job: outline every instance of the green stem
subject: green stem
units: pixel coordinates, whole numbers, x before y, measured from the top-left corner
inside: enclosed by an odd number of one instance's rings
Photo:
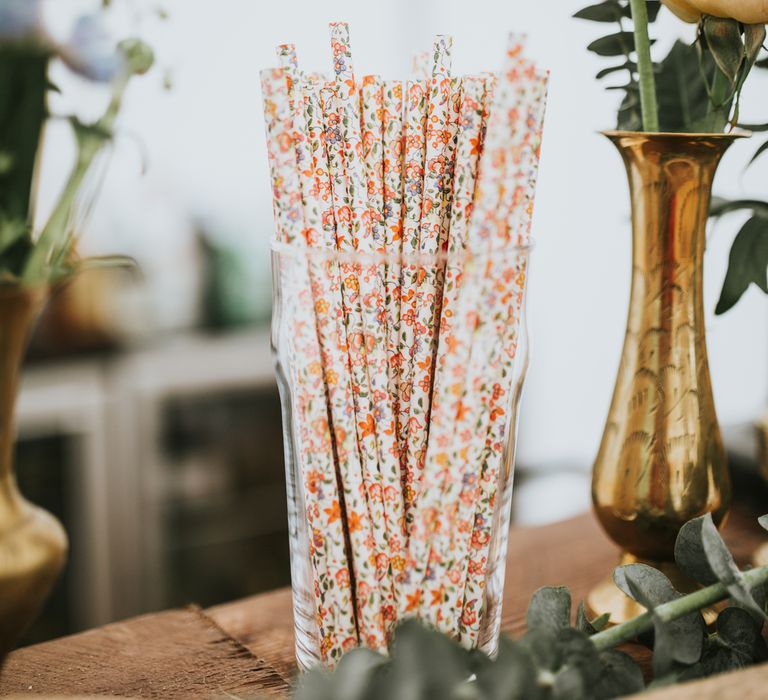
[[[701,589],[677,599],[661,605],[654,609],[655,616],[665,622],[671,621],[700,610],[731,597],[725,585],[720,582]],[[609,628],[596,634],[591,637],[592,642],[599,651],[603,651],[633,640],[640,635],[653,629],[654,623],[654,616],[648,611],[630,620]],[[768,565],[744,572],[742,576],[744,585],[751,589],[768,581]]]
[[[22,274],[22,283],[29,288],[48,281],[47,268],[58,253],[57,249],[67,240],[67,229],[71,212],[81,186],[95,158],[104,145],[104,139],[98,136],[84,135],[78,138],[78,154],[77,159],[68,177],[63,190],[28,259]],[[121,78],[115,86],[113,94],[106,111],[96,125],[106,132],[111,131],[118,113],[128,80],[127,76]]]
[[[707,130],[712,133],[719,133],[724,130],[728,120],[728,114],[730,110],[731,98],[731,84],[727,76],[720,70],[716,68],[714,74],[710,95],[706,124]]]
[[[648,30],[648,18],[646,0],[630,0],[631,11],[634,25],[635,46],[637,57],[643,127],[646,132],[659,132],[658,111],[654,73],[650,50],[650,42]]]

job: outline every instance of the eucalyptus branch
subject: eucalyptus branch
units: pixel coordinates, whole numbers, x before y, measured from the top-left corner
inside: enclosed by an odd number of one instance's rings
[[[731,593],[723,583],[716,583],[654,608],[653,612],[646,612],[632,619],[597,633],[590,638],[600,652],[633,640],[654,628],[654,616],[664,622],[670,622],[718,603],[731,597]],[[768,582],[768,566],[745,571],[742,575],[742,583],[750,589]]]
[[[657,132],[659,128],[659,122],[654,71],[650,50],[650,41],[648,29],[648,16],[646,4],[646,0],[630,0],[630,4],[634,27],[635,45],[639,78],[641,107],[643,127],[646,132]]]

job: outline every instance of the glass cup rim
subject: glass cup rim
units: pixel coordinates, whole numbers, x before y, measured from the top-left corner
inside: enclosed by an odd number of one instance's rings
[[[367,252],[353,250],[345,251],[317,246],[310,246],[271,239],[269,248],[273,254],[283,257],[312,260],[327,260],[346,263],[365,264],[397,263],[404,264],[421,264],[425,263],[467,261],[490,258],[504,258],[508,256],[521,255],[527,256],[536,247],[533,241],[522,244],[509,243],[478,251],[466,248],[460,251],[439,251],[435,253],[410,253],[381,251]]]

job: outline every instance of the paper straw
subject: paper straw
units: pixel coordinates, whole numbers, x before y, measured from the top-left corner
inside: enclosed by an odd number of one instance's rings
[[[412,58],[411,67],[411,73],[414,81],[428,81],[431,75],[431,57],[428,51],[417,52]]]
[[[424,261],[419,270],[416,294],[416,313],[414,342],[411,357],[411,388],[406,459],[406,470],[418,476],[414,485],[418,497],[420,476],[423,470],[429,425],[430,403],[433,375],[433,364],[437,338],[437,326],[440,316],[442,277],[442,263],[438,256],[448,238],[449,209],[452,192],[451,176],[455,151],[454,135],[457,124],[451,114],[452,99],[450,73],[451,51],[451,37],[437,36],[434,47],[434,58],[427,109],[425,164],[421,219],[419,233],[419,252]]]
[[[395,421],[389,387],[385,296],[380,274],[383,261],[377,264],[363,264],[357,267],[357,279],[362,305],[365,348],[373,411],[364,418],[374,432],[378,448],[379,469],[383,482],[387,536],[392,574],[396,577],[404,567],[405,525],[398,450],[395,433]],[[367,191],[362,170],[362,149],[356,92],[348,29],[346,23],[331,23],[331,40],[336,78],[335,84],[344,146],[343,155],[347,186],[345,202],[350,211],[354,245],[356,250],[364,254],[377,253],[375,229],[380,225],[367,202]]]
[[[519,308],[525,284],[525,256],[510,248],[519,242],[517,232],[529,229],[530,209],[538,164],[538,148],[532,145],[540,131],[547,81],[538,75],[530,62],[517,61],[512,71],[508,73],[503,89],[515,88],[515,106],[509,110],[508,124],[510,128],[504,158],[506,176],[499,202],[499,228],[492,248],[499,251],[488,260],[482,306],[485,311],[474,337],[462,400],[469,408],[458,422],[452,457],[466,467],[459,472],[459,478],[448,482],[442,498],[443,514],[450,526],[433,539],[433,552],[450,579],[461,581],[465,579],[470,544],[477,545],[472,535],[476,509],[480,507],[478,481],[491,423],[506,425],[506,406],[511,390],[513,367],[509,366],[507,372],[500,370],[505,347],[504,336],[516,336],[518,313],[510,313],[510,309]],[[444,601],[444,608],[451,606],[454,612],[462,605],[464,595],[456,599]],[[493,510],[484,514],[490,519]]]
[[[385,81],[383,88],[382,122],[383,136],[383,202],[385,241],[387,256],[385,292],[387,309],[387,352],[389,360],[389,392],[393,402],[393,411],[396,421],[396,434],[399,434],[399,387],[402,357],[399,351],[398,330],[400,319],[400,286],[401,268],[399,256],[402,252],[402,211],[403,205],[402,186],[403,134],[403,84],[398,81]],[[405,494],[406,487],[404,479],[400,486]],[[403,507],[408,507],[406,498]]]
[[[473,330],[481,318],[478,309],[485,309],[490,293],[487,280],[493,258],[472,261],[474,267],[458,298],[456,334],[451,338],[452,351],[448,353],[442,368],[449,380],[448,390],[452,399],[434,409],[435,448],[428,457],[425,469],[425,482],[431,485],[419,502],[419,514],[414,523],[409,544],[409,561],[413,567],[409,593],[413,595],[419,592],[420,577],[424,579],[424,589],[421,593],[421,611],[435,622],[440,618],[446,632],[456,633],[442,611],[457,599],[462,592],[462,583],[454,570],[454,558],[463,556],[461,551],[451,551],[451,537],[462,523],[457,522],[458,500],[463,482],[480,468],[479,461],[473,462],[466,453],[487,410],[488,397],[480,390],[481,366],[471,361],[479,359],[482,342]],[[506,213],[500,210],[503,191],[512,184],[508,180],[510,168],[508,153],[515,114],[515,99],[520,98],[508,70],[496,91],[479,172],[475,204],[470,227],[470,251],[482,254],[500,242],[499,232],[506,229]],[[443,419],[439,411],[448,411]],[[516,54],[516,46],[509,51]]]
[[[421,219],[424,169],[426,118],[426,99],[427,83],[407,82],[404,130],[403,199],[403,223],[402,246],[403,260],[400,285],[400,322],[398,327],[399,361],[400,365],[399,392],[398,441],[404,473],[406,517],[409,529],[412,517],[411,508],[415,495],[416,475],[407,466],[407,442],[413,367],[411,359],[416,319],[416,297],[418,277],[418,265],[405,260],[419,254],[419,230]]]
[[[388,525],[384,502],[385,484],[379,468],[379,450],[376,432],[374,403],[368,366],[367,348],[368,344],[362,301],[360,264],[346,261],[340,264],[341,285],[349,361],[352,373],[353,401],[358,446],[372,527],[378,578],[383,598],[383,608],[391,612],[386,616],[394,619],[394,587],[390,567]],[[325,139],[332,183],[337,225],[336,237],[338,250],[349,255],[354,252],[354,240],[343,154],[344,144],[340,126],[341,121],[340,106],[332,88],[323,88],[321,93],[325,123]]]
[[[383,169],[383,83],[380,77],[375,75],[364,76],[360,93],[360,122],[368,204],[377,217],[379,225],[373,229],[378,238],[375,242],[376,248],[381,251],[385,250],[386,243],[384,233],[383,196],[384,192]]]
[[[382,619],[382,606],[374,553],[371,547],[372,531],[357,445],[351,382],[346,342],[338,263],[332,259],[310,259],[309,265],[311,285],[330,413],[343,495],[340,517],[349,537],[360,642],[377,651],[387,649]],[[304,207],[305,238],[309,246],[336,250],[332,190],[330,184],[327,155],[322,139],[322,114],[318,95],[310,90],[302,94],[294,45],[280,45],[278,49],[278,57],[290,79],[292,89],[294,138]]]
[[[313,566],[317,596],[317,617],[320,634],[320,651],[326,663],[335,664],[345,649],[359,643],[349,583],[350,573],[346,555],[344,530],[340,519],[332,517],[340,506],[331,436],[328,421],[320,351],[305,266],[288,261],[291,277],[296,285],[286,302],[296,305],[291,309],[293,319],[291,356],[296,360],[290,365],[293,376],[295,413],[300,442],[298,453],[304,485],[304,495],[310,538],[310,556]],[[303,230],[302,196],[296,165],[296,154],[292,131],[292,118],[284,72],[278,69],[262,71],[261,78],[276,221],[279,239],[286,243],[301,244]]]
[[[501,368],[491,393],[488,436],[483,449],[482,468],[470,547],[467,558],[467,574],[460,626],[461,637],[464,643],[471,646],[475,643],[481,618],[476,613],[480,607],[490,552],[494,551],[492,539],[494,522],[500,519],[500,510],[496,505],[496,497],[501,478],[507,479],[512,477],[499,472],[505,456],[505,438],[514,440],[516,436],[507,433],[516,429],[515,416],[508,415],[509,409],[516,409],[517,403],[514,392],[519,388],[513,385],[520,323],[526,284],[527,256],[518,252],[516,260],[510,261],[515,285],[501,327],[502,342],[495,346],[501,356]],[[510,242],[520,246],[529,244],[546,101],[547,75],[536,74],[533,78],[533,92],[526,121],[528,129],[533,129],[532,140],[520,154],[520,167],[527,172],[522,204],[516,208],[510,227]],[[514,458],[513,452],[505,463],[511,466]],[[491,358],[491,366],[496,364],[495,358]]]

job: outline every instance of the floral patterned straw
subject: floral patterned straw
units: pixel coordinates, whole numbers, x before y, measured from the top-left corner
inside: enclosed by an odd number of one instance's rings
[[[499,226],[491,249],[501,251],[488,262],[482,306],[485,310],[473,340],[462,401],[470,407],[466,414],[466,422],[459,420],[453,458],[466,466],[443,496],[444,513],[452,524],[448,531],[436,537],[432,547],[451,579],[464,581],[467,564],[466,551],[479,549],[487,555],[487,542],[478,534],[472,537],[476,510],[490,521],[495,499],[495,480],[486,475],[485,484],[491,491],[484,492],[477,486],[490,426],[495,423],[506,425],[506,409],[512,386],[514,358],[504,372],[500,370],[506,334],[516,338],[518,313],[510,314],[510,308],[520,304],[525,284],[525,256],[510,248],[519,242],[517,231],[528,230],[531,209],[526,199],[532,202],[538,163],[538,149],[530,146],[540,132],[546,83],[529,62],[518,60],[501,85],[502,93],[511,87],[515,89],[514,105],[508,109],[506,154],[497,153],[507,172],[499,201]],[[481,603],[478,597],[463,617],[464,621],[470,621]],[[471,563],[477,576],[487,563],[476,556]],[[444,601],[444,606],[457,610],[464,600],[461,595],[459,600]]]
[[[426,118],[426,82],[407,82],[404,130],[403,195],[403,228],[401,249],[404,257],[418,255],[419,231],[421,219],[424,169]],[[416,294],[418,266],[410,262],[402,265],[400,285],[400,320],[398,328],[398,348],[400,370],[399,391],[398,441],[404,474],[406,517],[410,527],[411,517],[411,505],[415,496],[416,475],[407,468],[406,457],[412,369],[411,352],[414,342],[414,328],[416,320]]]
[[[423,51],[413,55],[411,66],[411,73],[414,80],[419,81],[428,81],[431,75],[431,57],[429,51]]]
[[[452,348],[441,369],[449,377],[451,398],[435,408],[437,434],[425,468],[425,482],[433,485],[419,502],[419,516],[414,523],[409,550],[409,563],[413,562],[415,580],[410,580],[412,596],[418,592],[419,576],[423,571],[425,589],[421,594],[421,611],[446,631],[455,634],[452,626],[455,616],[445,614],[463,593],[463,581],[456,560],[465,560],[453,537],[460,527],[466,532],[472,529],[460,520],[460,497],[464,484],[471,490],[474,470],[480,467],[467,454],[483,415],[487,415],[490,387],[484,391],[480,348],[491,339],[471,334],[471,329],[485,317],[478,315],[478,309],[485,308],[494,291],[485,281],[491,271],[492,258],[486,256],[474,269],[462,288],[457,309],[457,333],[451,338]],[[482,254],[501,242],[497,233],[507,227],[506,214],[499,210],[503,191],[509,186],[512,167],[507,151],[513,129],[511,121],[517,113],[514,108],[516,99],[523,100],[513,76],[507,70],[497,89],[481,164],[470,231],[470,250]],[[512,63],[521,48],[516,43],[511,47],[508,63]],[[440,411],[447,411],[446,417],[438,416]],[[434,485],[443,483],[442,489]]]
[[[379,466],[379,458],[375,419],[376,412],[369,374],[367,351],[368,341],[366,332],[359,270],[362,266],[350,258],[350,261],[341,261],[340,269],[343,315],[347,336],[347,348],[352,375],[353,399],[357,438],[369,511],[372,525],[376,566],[386,610],[394,606],[394,588],[390,570],[388,526],[384,503],[385,485]],[[338,250],[350,256],[354,254],[354,239],[343,153],[344,143],[341,131],[341,106],[332,87],[321,89],[322,106],[325,122],[325,137],[336,218],[336,240]]]
[[[398,257],[402,250],[402,169],[403,147],[403,84],[398,81],[386,81],[383,86],[382,126],[383,130],[383,173],[384,183],[383,202],[384,212],[385,246],[388,256],[385,288],[387,311],[387,324],[389,368],[389,392],[393,402],[393,410],[396,420],[396,431],[399,414],[399,381],[402,356],[399,351],[398,340],[398,328],[400,321],[400,287],[401,265]],[[402,487],[405,492],[405,483]]]
[[[511,291],[511,298],[502,314],[501,341],[494,344],[494,349],[501,355],[500,369],[491,394],[488,435],[483,449],[482,466],[479,487],[480,492],[475,501],[476,510],[468,555],[465,591],[460,624],[461,638],[468,647],[476,642],[480,618],[477,614],[485,582],[485,571],[495,548],[491,539],[494,509],[499,480],[499,470],[504,463],[510,469],[514,455],[504,456],[504,432],[515,429],[514,417],[505,413],[513,404],[510,394],[515,390],[514,382],[517,342],[526,282],[526,256],[521,254],[513,264],[514,287]],[[510,227],[510,243],[517,245],[529,244],[546,98],[548,76],[536,73],[533,77],[532,94],[526,117],[526,128],[533,131],[532,138],[520,153],[521,162],[529,162],[522,201],[515,208]],[[496,357],[491,357],[489,367],[496,366]]]
[[[382,607],[374,554],[369,544],[372,540],[372,526],[369,515],[357,446],[350,375],[346,345],[346,331],[343,324],[343,303],[341,298],[338,263],[330,259],[310,259],[310,278],[324,373],[344,502],[333,507],[326,515],[328,522],[340,519],[347,530],[355,585],[358,628],[361,642],[372,649],[381,650],[387,648],[382,621]],[[310,90],[302,94],[294,45],[281,45],[276,52],[290,80],[294,114],[293,125],[304,210],[305,238],[309,246],[335,250],[335,228],[333,224],[333,200],[328,174],[326,149],[321,139],[322,117],[318,94]]]
[[[405,523],[403,512],[403,501],[395,427],[395,420],[389,388],[385,297],[379,269],[384,265],[383,260],[378,263],[360,265],[356,271],[363,311],[365,351],[374,412],[367,415],[365,420],[375,434],[378,450],[379,469],[383,482],[387,535],[391,568],[394,576],[404,567]],[[346,205],[350,208],[354,247],[362,254],[381,252],[376,246],[377,237],[374,231],[380,224],[367,202],[367,189],[363,178],[361,136],[348,27],[345,23],[331,23],[331,40],[336,78],[335,84],[344,146],[342,150],[346,177]]]
[[[452,96],[450,75],[451,49],[451,37],[439,36],[435,39],[433,65],[427,109],[425,167],[419,240],[419,253],[424,259],[419,267],[416,300],[415,336],[411,357],[411,393],[407,441],[406,470],[418,476],[422,474],[429,427],[429,414],[432,385],[434,352],[436,347],[442,277],[441,263],[438,255],[447,240],[452,181],[448,178],[452,171],[455,152],[454,136],[457,125],[451,115]],[[419,486],[418,478],[414,486],[418,498]]]
[[[317,595],[317,618],[321,637],[320,646],[323,659],[330,664],[337,662],[344,650],[358,643],[358,637],[349,585],[350,575],[345,548],[345,535],[341,521],[323,522],[323,514],[339,502],[335,466],[326,405],[320,356],[306,268],[289,260],[290,283],[295,293],[289,295],[288,304],[295,304],[290,317],[296,320],[291,334],[296,408],[296,418],[300,441],[299,458],[303,477],[306,514],[311,535],[310,552]],[[278,239],[288,244],[301,245],[303,230],[302,203],[286,77],[281,69],[262,71],[261,78]]]
[[[374,229],[374,233],[380,236],[379,240],[375,241],[378,249],[383,249],[385,245],[383,226],[383,195],[384,191],[383,174],[383,82],[379,76],[370,75],[364,76],[360,94],[361,131],[368,203],[377,216],[379,223]]]

